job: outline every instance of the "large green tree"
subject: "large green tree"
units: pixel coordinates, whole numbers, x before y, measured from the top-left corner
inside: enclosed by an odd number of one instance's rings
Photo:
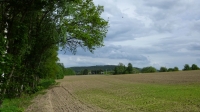
[[[57,78],[53,71],[60,71],[62,66],[56,63],[56,56],[55,49],[61,48],[66,51],[71,51],[72,53],[76,53],[76,48],[81,47],[87,49],[92,53],[95,48],[103,46],[103,40],[106,35],[108,26],[108,22],[100,17],[100,16],[103,11],[103,6],[95,6],[92,0],[24,0],[4,0],[4,2],[0,2],[0,8],[1,13],[0,18],[1,20],[0,25],[0,46],[1,56],[6,51],[5,57],[1,57],[1,62],[6,62],[0,64],[1,66],[0,70],[1,74],[4,72],[4,77],[1,76],[0,83],[1,81],[0,100],[1,102],[5,95],[14,97],[19,95],[25,90],[35,90],[39,81],[39,78],[44,77],[52,77]],[[51,64],[55,69],[56,70],[51,69]],[[6,28],[7,32],[3,32]],[[2,38],[6,36],[8,38]],[[49,67],[51,70],[47,70]]]

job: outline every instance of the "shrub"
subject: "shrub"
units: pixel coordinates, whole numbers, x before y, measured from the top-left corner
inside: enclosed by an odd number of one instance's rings
[[[185,64],[184,67],[183,71],[184,69],[184,71],[189,70],[191,70],[190,66],[187,64]]]
[[[167,68],[165,67],[161,67],[159,71],[162,72],[167,72]]]
[[[152,73],[157,72],[156,68],[151,66],[147,67],[142,68],[141,72],[144,73]]]
[[[199,68],[196,64],[192,64],[191,69],[194,70],[199,70]]]

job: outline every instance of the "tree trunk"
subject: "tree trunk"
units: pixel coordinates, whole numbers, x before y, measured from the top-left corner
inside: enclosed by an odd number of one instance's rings
[[[6,92],[7,86],[9,85],[11,78],[13,75],[15,67],[13,66],[11,73],[10,73],[7,81],[6,82],[5,89],[4,87],[2,95],[4,96]]]

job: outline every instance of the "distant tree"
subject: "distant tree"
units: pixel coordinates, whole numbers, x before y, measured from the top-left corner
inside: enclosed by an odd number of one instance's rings
[[[175,70],[172,68],[168,68],[168,70],[166,71],[171,72]]]
[[[157,72],[156,68],[151,66],[147,67],[142,68],[141,72],[144,73],[152,73]]]
[[[178,67],[174,67],[174,71],[179,71],[179,68]]]
[[[129,74],[133,73],[133,67],[131,63],[128,63],[128,68],[127,66],[126,72]]]
[[[192,64],[191,69],[194,70],[199,70],[199,68],[196,64]]]
[[[114,75],[118,74],[118,71],[116,66],[114,69],[114,74],[113,72]]]
[[[84,69],[83,71],[83,75],[88,75],[89,72],[88,69]]]
[[[190,66],[187,64],[185,64],[184,67],[183,71],[184,69],[184,71],[189,70],[191,70]]]
[[[76,74],[74,70],[70,68],[65,68],[65,75],[75,75]]]
[[[167,68],[165,67],[161,67],[159,71],[162,72],[167,72]]]
[[[118,66],[117,65],[114,69],[114,74],[124,74],[126,69],[125,65],[123,63],[119,63]]]
[[[140,70],[136,68],[133,67],[133,72],[134,74],[139,73],[140,73]]]

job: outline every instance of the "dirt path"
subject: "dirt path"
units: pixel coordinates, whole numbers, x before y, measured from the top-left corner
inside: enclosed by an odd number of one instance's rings
[[[24,112],[102,112],[102,110],[96,107],[96,108],[81,101],[68,90],[66,86],[61,82],[61,84],[48,90],[46,94],[37,96],[33,101],[33,104],[29,106],[27,110]]]

